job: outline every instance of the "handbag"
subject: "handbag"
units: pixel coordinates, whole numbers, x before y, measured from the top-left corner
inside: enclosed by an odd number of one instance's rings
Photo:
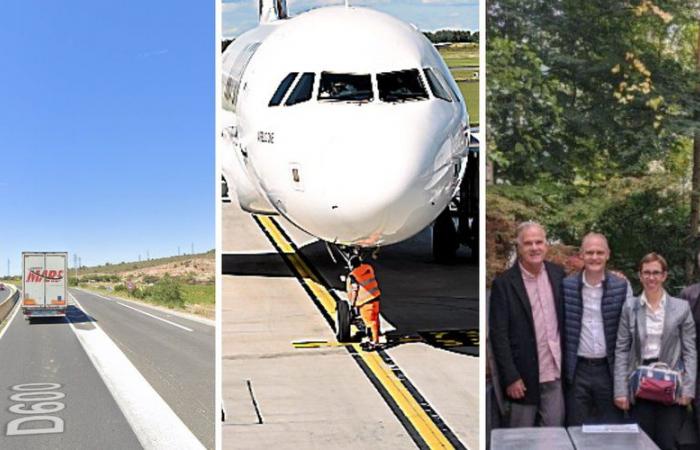
[[[660,362],[656,362],[649,365],[642,365],[632,372],[629,378],[631,397],[649,400],[667,405],[673,405],[680,396],[681,380],[681,372],[670,369],[667,364]]]

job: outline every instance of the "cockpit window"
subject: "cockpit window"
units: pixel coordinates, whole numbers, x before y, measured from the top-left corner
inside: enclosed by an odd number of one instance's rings
[[[270,101],[268,106],[279,106],[287,92],[292,84],[298,73],[294,72],[288,74],[282,81],[275,92]]]
[[[452,101],[449,95],[442,85],[437,77],[430,68],[425,68],[424,71],[427,80],[431,90],[434,96],[444,100],[450,102]]]
[[[448,88],[451,94],[452,94],[452,98],[456,103],[460,103],[460,97],[452,85],[446,78],[445,74],[442,72],[438,72],[438,74],[443,82]]]
[[[353,102],[372,101],[373,95],[371,77],[369,74],[345,74],[321,72],[320,87],[318,96],[318,100],[331,101],[349,101]]]
[[[289,106],[310,100],[312,96],[315,77],[315,73],[303,73],[285,103],[286,106]]]
[[[386,102],[401,102],[411,100],[419,100],[428,99],[428,94],[420,78],[418,69],[411,69],[409,70],[397,71],[377,74],[377,79],[379,95],[380,100]]]

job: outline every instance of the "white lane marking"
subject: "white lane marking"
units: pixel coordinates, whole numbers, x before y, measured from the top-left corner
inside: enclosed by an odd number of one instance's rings
[[[9,328],[15,317],[20,309],[20,303],[22,303],[18,300],[14,307],[14,312],[12,313],[10,318],[6,323],[4,327],[0,332],[0,339],[3,339],[2,338]]]
[[[87,292],[90,294],[103,299],[106,300],[110,301],[114,301],[113,299],[99,294],[94,292],[83,291],[83,292]]]
[[[193,329],[184,326],[168,320],[149,313],[133,307],[120,302],[116,302],[122,306],[131,309],[140,313],[169,324],[176,327],[186,330],[186,331],[193,332]]]
[[[87,329],[79,328],[69,321],[70,326],[130,425],[142,446],[147,450],[173,449],[204,449],[204,447],[175,413],[97,323],[93,322],[94,328]],[[69,294],[75,303],[84,313],[88,314],[73,295]]]

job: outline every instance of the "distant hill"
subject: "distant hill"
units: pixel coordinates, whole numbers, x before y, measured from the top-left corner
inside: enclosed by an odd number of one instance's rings
[[[141,280],[145,277],[160,277],[166,274],[175,277],[186,277],[199,282],[213,282],[215,275],[215,253],[213,249],[205,253],[183,255],[132,262],[123,262],[116,264],[108,264],[91,267],[80,267],[77,275],[82,279],[96,274],[117,275],[123,279]],[[72,268],[69,275],[74,276],[76,272]]]

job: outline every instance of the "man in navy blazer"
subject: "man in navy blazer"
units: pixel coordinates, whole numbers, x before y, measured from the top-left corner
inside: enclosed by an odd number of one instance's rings
[[[561,376],[562,370],[562,335],[559,329],[563,314],[561,284],[565,274],[561,266],[545,261],[548,245],[544,228],[536,222],[524,222],[517,227],[517,261],[513,266],[493,281],[490,299],[490,341],[501,384],[505,389],[506,398],[511,402],[509,423],[510,427],[562,426],[565,413]]]
[[[628,297],[633,296],[628,281],[607,271],[606,266],[610,256],[610,251],[607,240],[602,234],[591,232],[582,239],[580,253],[584,263],[583,270],[564,279],[563,284],[564,318],[564,375],[567,385],[567,421],[569,426],[596,423],[616,423],[620,418],[618,409],[614,406],[613,391],[614,359],[619,321],[622,307]]]

